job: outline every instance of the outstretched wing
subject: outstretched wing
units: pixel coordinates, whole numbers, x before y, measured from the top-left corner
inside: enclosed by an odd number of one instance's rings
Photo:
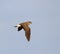
[[[25,34],[28,41],[30,41],[30,32],[30,28],[28,28],[29,30],[24,32],[26,33]]]
[[[23,28],[25,32],[25,35],[28,41],[30,41],[30,32],[31,32],[29,27],[27,26],[29,25],[23,24]]]

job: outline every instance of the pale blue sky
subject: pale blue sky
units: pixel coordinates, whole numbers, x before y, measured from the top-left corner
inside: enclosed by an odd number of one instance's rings
[[[0,0],[0,54],[60,54],[60,0]],[[31,31],[31,38],[30,42],[27,41],[25,37],[25,34],[23,30],[19,32],[18,32],[16,28],[12,27],[21,22],[25,22],[23,21],[32,21],[32,24],[30,25],[32,33]]]

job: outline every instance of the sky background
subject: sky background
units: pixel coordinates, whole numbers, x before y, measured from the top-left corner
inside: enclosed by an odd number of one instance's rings
[[[0,0],[0,54],[60,54],[60,0]],[[12,27],[15,26],[17,24],[22,23],[20,22],[24,22],[26,21],[32,21],[32,24],[30,25],[31,29],[31,37],[30,42],[27,41],[25,35],[24,31],[22,30],[19,32],[18,33],[17,28]]]

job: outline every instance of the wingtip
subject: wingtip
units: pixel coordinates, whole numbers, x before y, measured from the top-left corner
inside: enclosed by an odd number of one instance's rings
[[[30,42],[30,39],[28,39],[28,42]]]

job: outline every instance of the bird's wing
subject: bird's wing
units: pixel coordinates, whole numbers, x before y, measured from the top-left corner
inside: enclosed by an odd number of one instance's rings
[[[27,26],[29,25],[23,24],[23,28],[25,32],[25,35],[28,41],[30,41],[30,32],[31,32],[29,27]]]
[[[24,32],[26,33],[25,34],[28,41],[30,41],[30,32],[30,28],[28,28],[29,30]]]

